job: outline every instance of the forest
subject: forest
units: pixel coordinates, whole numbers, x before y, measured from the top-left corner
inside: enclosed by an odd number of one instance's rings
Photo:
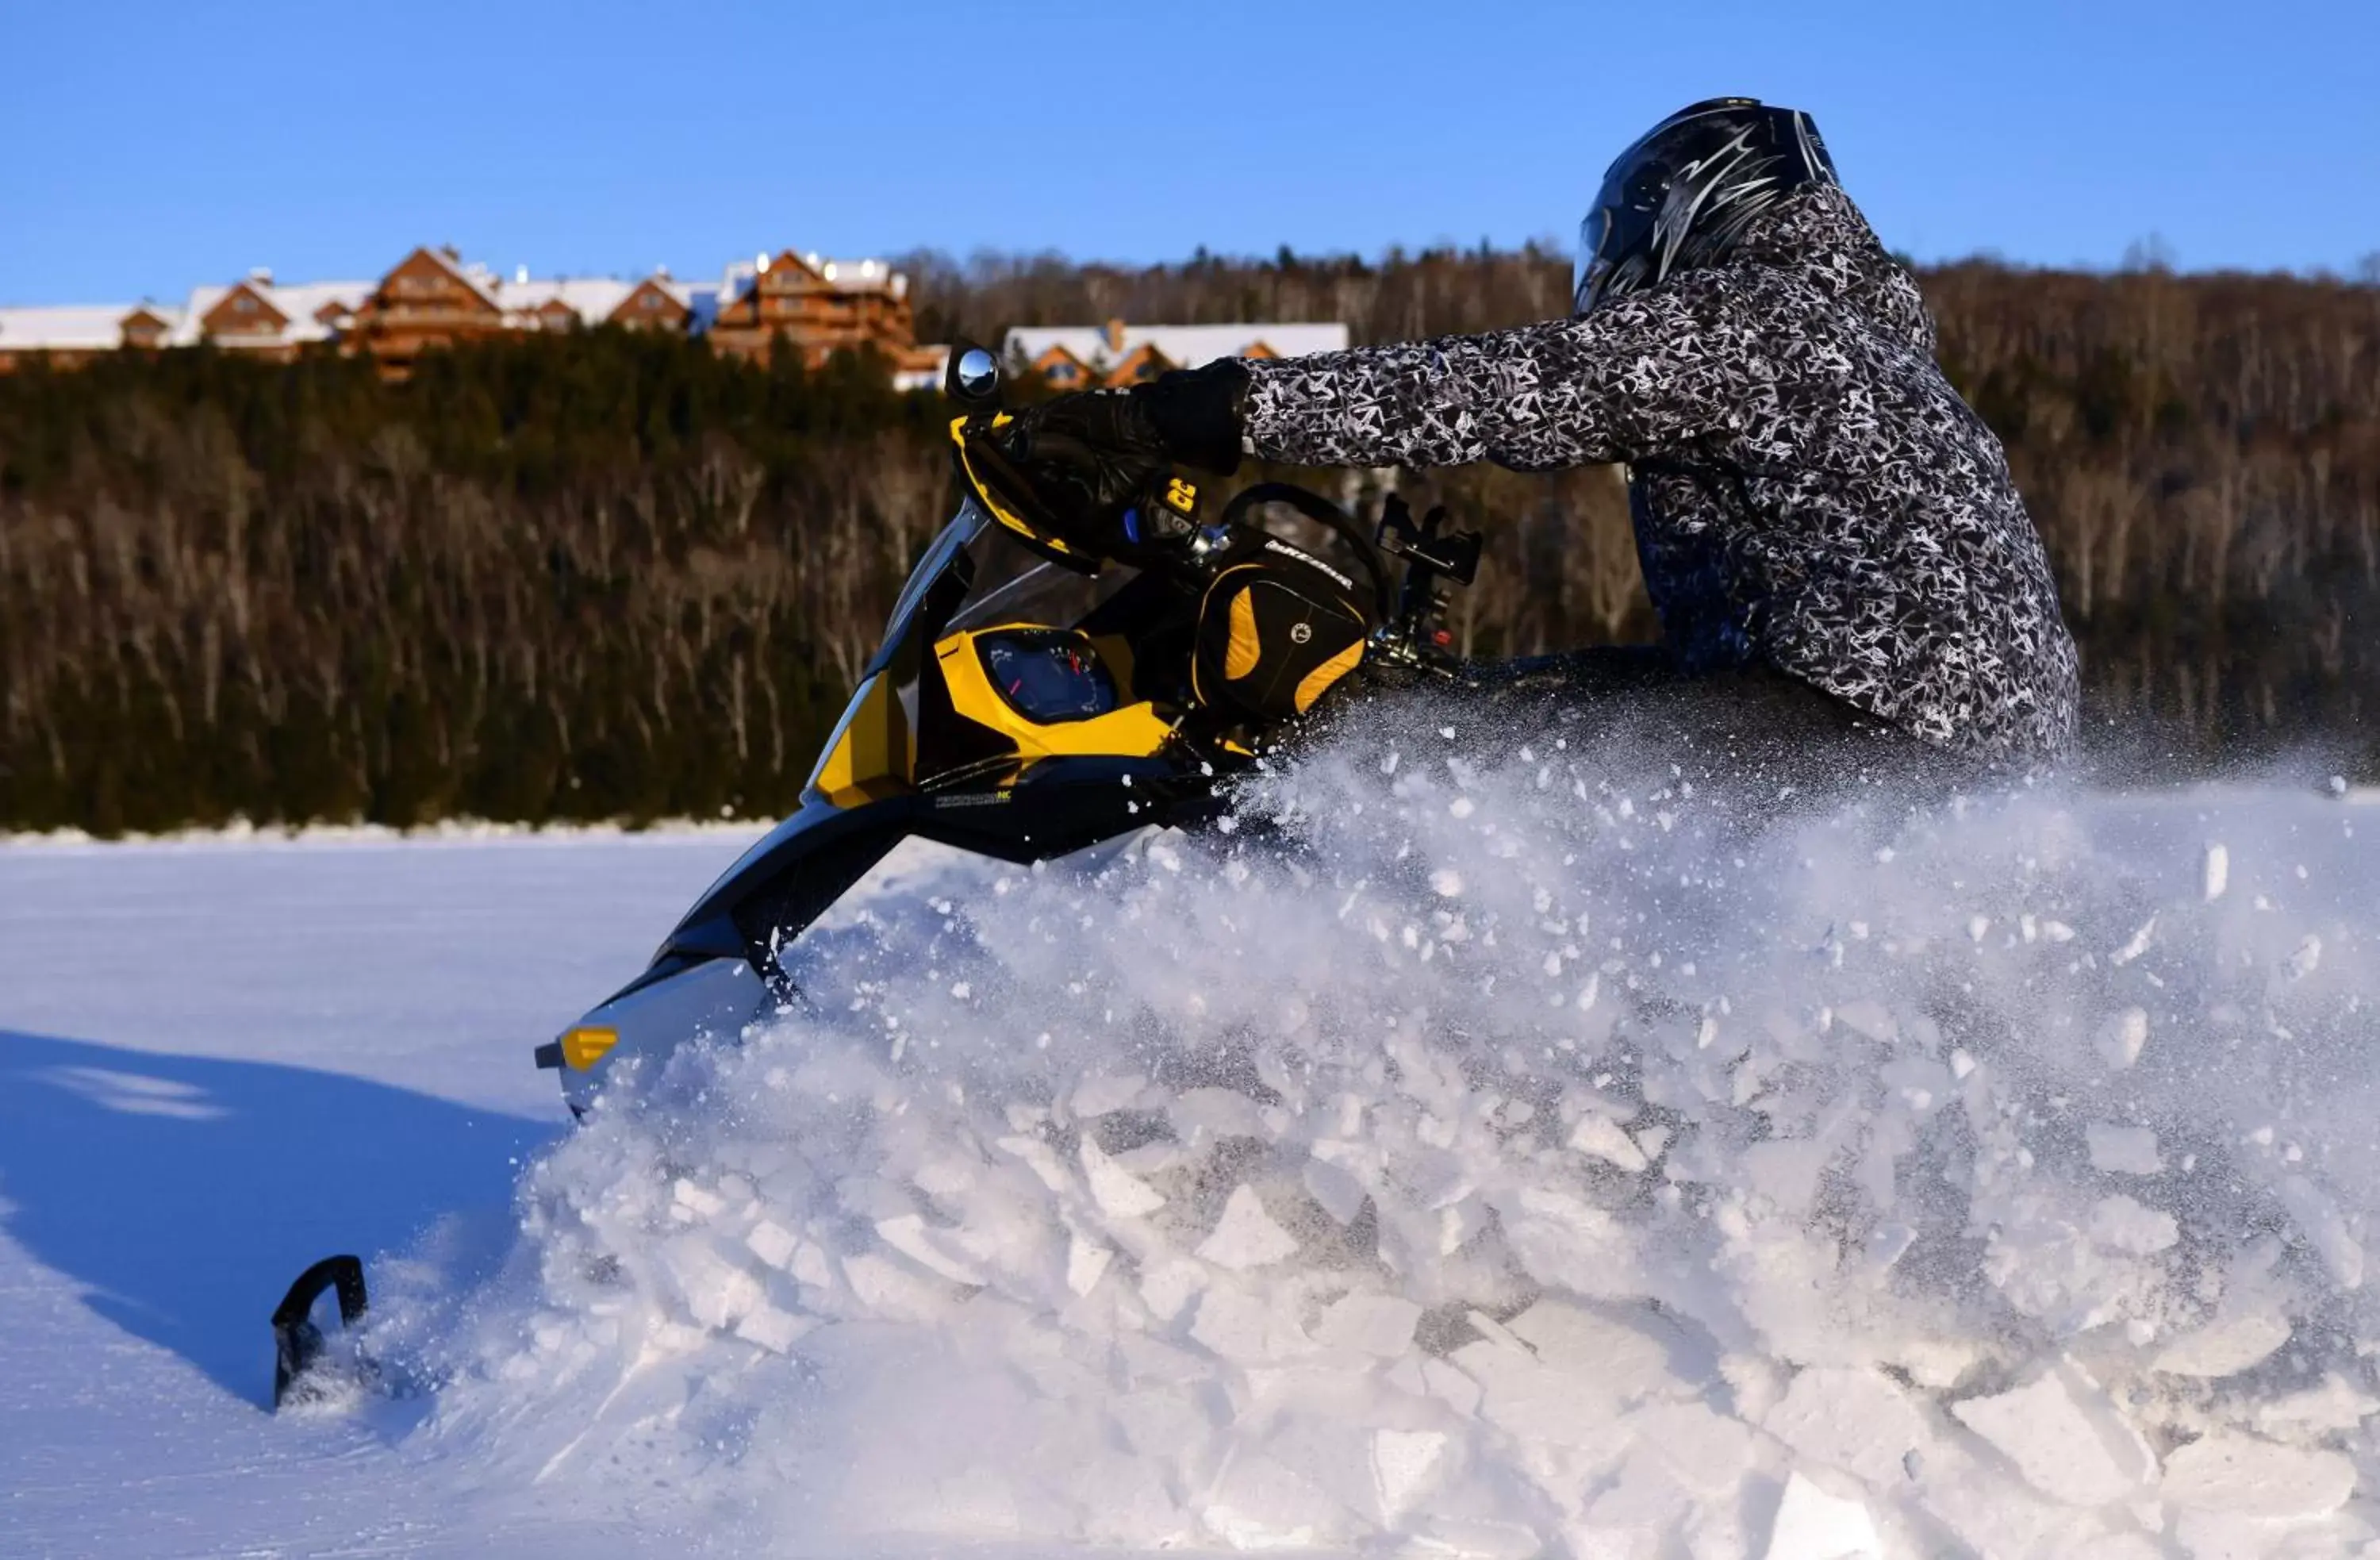
[[[0,378],[0,828],[146,830],[231,820],[628,819],[787,811],[904,576],[953,503],[934,395],[895,395],[876,361],[750,365],[688,340],[605,329],[504,340],[433,355],[401,386],[331,351],[276,366],[198,348]],[[1978,261],[1921,271],[1951,378],[1999,433],[2052,555],[2085,664],[2090,762],[2119,776],[2175,775],[2311,749],[2327,771],[2380,775],[2380,286],[2286,276],[2038,271]],[[1566,312],[1568,258],[1536,249],[1190,262],[1137,269],[1018,257],[912,257],[924,338],[995,340],[1009,324],[1343,319],[1362,342],[1484,329]],[[1618,473],[1604,468],[1544,478],[1472,469],[1346,479],[1435,495],[1489,537],[1489,558],[1457,622],[1464,650],[1491,655],[1651,637]]]

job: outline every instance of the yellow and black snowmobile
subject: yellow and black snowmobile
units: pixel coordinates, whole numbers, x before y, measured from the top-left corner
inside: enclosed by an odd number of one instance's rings
[[[699,1034],[732,1037],[797,999],[782,958],[804,931],[902,840],[915,836],[1017,863],[1066,855],[1151,824],[1192,825],[1215,811],[1218,785],[1298,730],[1329,696],[1355,681],[1417,680],[1459,670],[1442,627],[1441,580],[1469,584],[1478,564],[1479,537],[1444,529],[1442,509],[1418,521],[1392,496],[1370,532],[1318,494],[1279,481],[1244,489],[1212,515],[1192,480],[1166,472],[1091,525],[1062,525],[1010,454],[997,360],[981,348],[961,348],[945,386],[960,504],[899,592],[883,638],[819,757],[798,810],[745,853],[686,912],[643,971],[535,1053],[538,1066],[558,1071],[566,1103],[581,1115],[627,1058],[662,1054]],[[274,1315],[277,1402],[310,1378],[326,1345],[312,1312],[334,1290],[344,1322],[358,1321],[367,1303],[360,1262],[339,1255],[309,1269]],[[1274,505],[1293,509],[1337,538],[1327,557],[1263,529],[1255,518]]]
[[[1277,481],[1243,490],[1209,518],[1196,483],[1166,472],[1094,528],[1061,525],[1009,454],[997,360],[985,349],[955,350],[947,389],[960,506],[899,593],[884,636],[820,756],[798,810],[747,852],[686,914],[642,973],[537,1052],[538,1065],[558,1070],[567,1103],[583,1111],[622,1059],[672,1048],[696,1033],[733,1034],[795,994],[780,958],[804,930],[902,840],[914,836],[1020,863],[1068,854],[1150,824],[1191,824],[1212,811],[1217,784],[1290,735],[1330,694],[1354,680],[1451,673],[1439,581],[1468,583],[1478,563],[1479,537],[1444,530],[1442,510],[1418,521],[1392,498],[1371,532],[1318,494]],[[1296,511],[1338,539],[1323,556],[1262,529],[1254,518],[1275,504]]]

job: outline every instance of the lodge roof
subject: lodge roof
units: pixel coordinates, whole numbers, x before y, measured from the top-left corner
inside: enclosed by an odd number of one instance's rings
[[[140,304],[0,308],[0,351],[61,350],[79,351],[113,349],[121,342],[120,322]],[[149,303],[151,311],[169,319],[172,311]]]
[[[278,285],[252,275],[230,285],[205,285],[193,288],[185,306],[177,310],[150,309],[166,318],[173,327],[166,344],[178,347],[195,345],[202,338],[204,320],[232,293],[245,287],[285,317],[287,323],[273,335],[277,342],[301,343],[329,339],[334,332],[316,317],[327,304],[335,302],[350,312],[376,289],[376,281],[338,281]]]
[[[905,296],[909,278],[880,259],[839,259],[814,252],[801,253],[787,250],[772,257],[757,257],[755,262],[731,262],[725,268],[716,294],[720,307],[731,305],[747,294],[763,273],[785,259],[795,262],[827,286],[843,292],[887,291],[896,298]]]
[[[602,323],[636,289],[638,284],[611,278],[579,278],[505,279],[493,286],[493,300],[508,317],[534,314],[557,302],[589,324]]]
[[[1003,350],[1010,357],[1035,363],[1055,347],[1087,367],[1121,364],[1147,346],[1176,368],[1196,368],[1222,358],[1245,356],[1260,346],[1279,358],[1347,349],[1351,338],[1347,325],[1336,322],[1257,324],[1015,327],[1007,332]]]

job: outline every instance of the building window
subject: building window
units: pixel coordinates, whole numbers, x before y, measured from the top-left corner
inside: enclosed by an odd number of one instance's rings
[[[245,314],[253,313],[257,308],[256,300],[252,296],[242,294],[234,300],[235,312]]]
[[[1044,377],[1052,384],[1062,384],[1074,383],[1077,372],[1071,363],[1060,362],[1049,366]]]

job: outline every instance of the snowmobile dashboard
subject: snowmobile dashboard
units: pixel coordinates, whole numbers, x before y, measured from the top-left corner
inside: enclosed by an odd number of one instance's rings
[[[994,689],[1024,718],[1042,725],[1076,721],[1111,713],[1119,704],[1115,681],[1087,637],[1075,630],[1014,629],[975,636],[975,646]]]

